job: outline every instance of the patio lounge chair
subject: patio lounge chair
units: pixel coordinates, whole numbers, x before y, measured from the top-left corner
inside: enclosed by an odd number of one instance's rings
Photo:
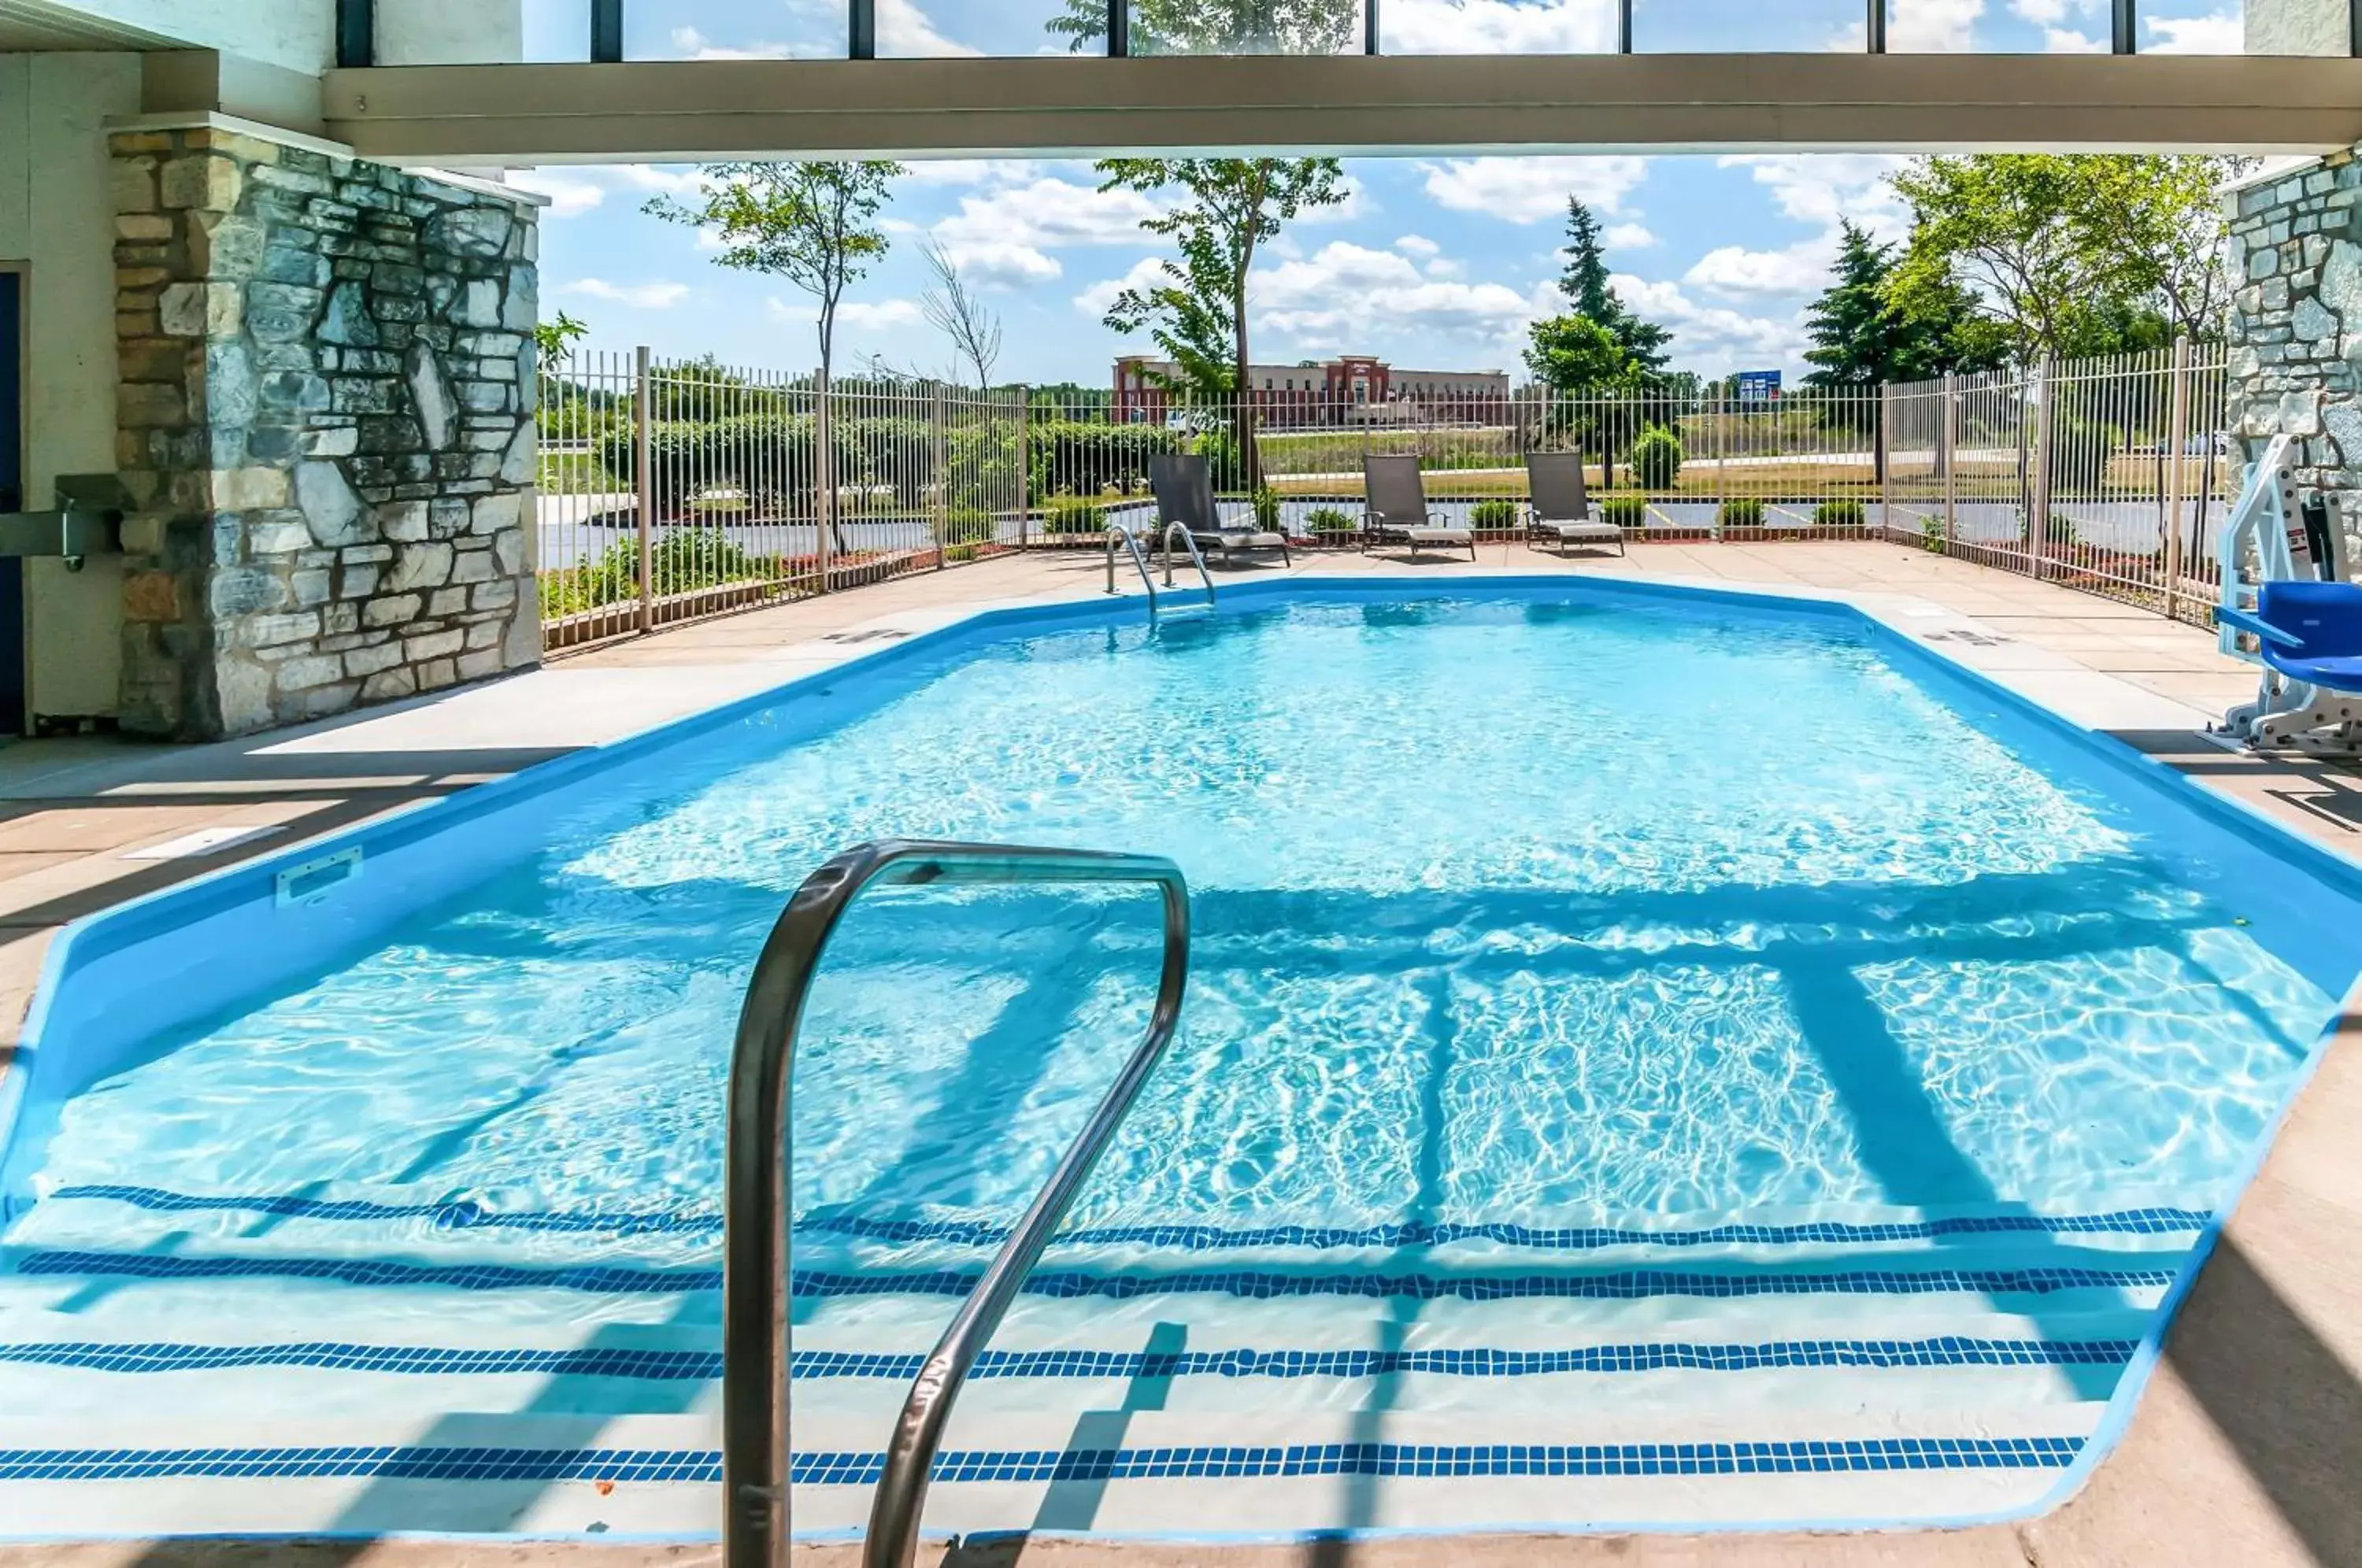
[[[1363,458],[1367,502],[1364,517],[1363,549],[1365,554],[1373,547],[1408,547],[1414,560],[1427,546],[1467,548],[1472,562],[1476,559],[1474,534],[1470,528],[1440,525],[1427,504],[1418,457],[1371,457]]]
[[[1593,517],[1588,502],[1583,458],[1579,453],[1531,453],[1527,458],[1531,499],[1527,509],[1529,547],[1538,547],[1542,540],[1554,541],[1562,556],[1572,544],[1613,544],[1620,556],[1626,550],[1622,527]]]
[[[1292,564],[1285,534],[1243,526],[1224,526],[1213,491],[1209,463],[1203,456],[1153,455],[1150,462],[1150,484],[1157,504],[1157,530],[1159,541],[1174,524],[1180,524],[1203,555],[1220,551],[1224,564],[1230,565],[1234,552],[1277,549],[1286,564]]]

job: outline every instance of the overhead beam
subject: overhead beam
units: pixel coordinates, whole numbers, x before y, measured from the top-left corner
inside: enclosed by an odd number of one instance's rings
[[[382,68],[330,72],[325,82],[328,132],[370,159],[448,165],[691,160],[742,157],[965,156],[1239,149],[1368,155],[1449,150],[1719,151],[1749,149],[2325,151],[2362,142],[2362,60],[2169,56],[1645,55],[1640,56],[1057,58],[794,61],[765,61]]]

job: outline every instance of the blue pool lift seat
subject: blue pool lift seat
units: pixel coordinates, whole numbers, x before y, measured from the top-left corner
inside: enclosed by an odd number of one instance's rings
[[[2253,612],[2224,606],[2216,608],[2217,620],[2257,636],[2264,663],[2290,679],[2339,692],[2362,693],[2362,584],[2291,580],[2264,582]]]

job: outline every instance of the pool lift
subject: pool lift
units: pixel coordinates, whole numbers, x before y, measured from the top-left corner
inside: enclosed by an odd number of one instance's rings
[[[2292,475],[2293,437],[2275,436],[2255,467],[2217,544],[2221,607],[2245,619],[2252,614],[2264,583],[2289,581],[2347,582],[2349,579],[2341,508],[2334,494],[2319,491],[2301,497]],[[2258,666],[2262,672],[2257,700],[2231,709],[2212,734],[2257,750],[2298,750],[2328,756],[2362,755],[2362,695],[2338,691],[2291,677],[2272,667],[2244,628],[2220,618],[2217,628],[2221,651]]]

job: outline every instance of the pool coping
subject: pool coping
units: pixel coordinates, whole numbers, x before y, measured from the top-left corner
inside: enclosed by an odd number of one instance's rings
[[[1598,578],[1503,570],[1420,575],[1293,576],[1223,586],[1222,602],[1260,607],[1286,602],[1507,596],[1722,603],[1858,620],[1879,647],[1966,685],[2086,747],[2094,756],[2277,854],[2307,861],[2320,877],[2362,889],[2362,865],[2234,798],[2188,778],[2040,694],[2038,675],[2086,675],[2085,714],[2114,687],[2131,728],[2198,712],[2058,654],[2026,659],[1993,649],[2025,646],[1994,633],[1944,646],[1949,634],[1981,632],[1977,619],[1906,595],[1652,576]],[[0,1155],[14,1143],[17,1111],[59,988],[94,943],[120,944],[269,887],[278,873],[351,845],[397,847],[777,705],[842,676],[950,652],[964,639],[993,640],[1013,627],[1103,622],[1142,599],[1064,592],[940,610],[899,612],[861,624],[900,635],[882,646],[795,653],[778,683],[447,797],[425,802],[83,916],[61,931],[47,957],[15,1069],[0,1077]],[[1639,1532],[1656,1535],[1929,1531],[2020,1522],[2053,1512],[2080,1491],[2125,1432],[2161,1355],[2165,1337],[2228,1220],[2268,1158],[2296,1105],[2323,1063],[2334,1021],[2305,1062],[2178,1275],[2098,1429],[2047,1495],[2028,1507],[1957,1518],[1838,1519],[1811,1523],[1676,1524]],[[1076,1539],[1275,1545],[1331,1539],[1378,1540],[1515,1535],[1556,1539],[1637,1533],[1630,1524],[1577,1528],[1506,1523],[1496,1527],[1330,1531],[1297,1535],[1079,1537]],[[579,1542],[579,1537],[427,1532],[414,1539],[479,1542]]]

